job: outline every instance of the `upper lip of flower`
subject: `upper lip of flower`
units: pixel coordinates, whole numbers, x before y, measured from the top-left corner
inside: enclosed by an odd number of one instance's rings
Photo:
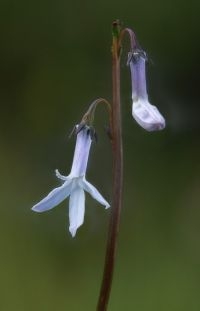
[[[91,139],[88,127],[84,127],[77,135],[77,138],[74,156],[71,172],[68,176],[63,176],[56,169],[56,176],[65,182],[61,186],[54,189],[42,200],[31,208],[36,212],[43,212],[52,209],[60,203],[70,195],[69,206],[69,217],[70,225],[69,230],[73,237],[75,236],[77,230],[82,224],[84,220],[85,204],[85,195],[84,191],[86,191],[95,199],[106,208],[110,207],[109,203],[106,201],[96,188],[85,179],[85,176],[91,143]]]

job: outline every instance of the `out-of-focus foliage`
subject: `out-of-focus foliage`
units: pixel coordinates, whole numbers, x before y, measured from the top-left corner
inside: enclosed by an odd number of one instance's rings
[[[126,65],[126,56],[129,40],[125,40],[122,58],[122,104],[125,172],[124,197],[117,262],[109,310],[116,311],[124,310],[195,311],[200,309],[199,291],[200,287],[200,160],[199,49],[199,1],[184,2],[179,0],[169,1],[99,1],[26,1],[2,0],[0,4],[0,102],[1,106],[0,135],[1,149],[0,153],[1,183],[0,208],[1,247],[0,266],[0,310],[74,311],[95,310],[102,273],[109,213],[88,197],[84,226],[79,231],[75,239],[71,238],[68,232],[68,212],[66,202],[50,212],[40,215],[32,213],[30,208],[60,182],[54,177],[54,169],[58,168],[64,175],[69,172],[73,154],[74,140],[68,141],[67,137],[74,124],[78,122],[92,100],[100,96],[111,99],[111,57],[110,53],[112,20],[118,18],[135,30],[141,44],[149,55],[148,78],[149,95],[151,103],[157,106],[166,118],[167,126],[165,131],[157,133],[147,133],[137,126],[131,115],[131,91],[130,74]],[[111,198],[111,149],[103,128],[108,122],[105,109],[98,107],[95,125],[99,135],[99,142],[93,146],[88,172],[89,178],[107,198]]]

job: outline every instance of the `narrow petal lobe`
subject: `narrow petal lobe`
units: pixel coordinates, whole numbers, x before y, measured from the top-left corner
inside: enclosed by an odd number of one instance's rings
[[[91,196],[101,204],[105,206],[106,209],[110,207],[109,203],[107,202],[95,187],[90,183],[84,179],[82,181],[82,186],[84,190],[88,192]]]
[[[84,220],[85,206],[85,194],[83,189],[78,186],[72,192],[70,196],[69,203],[69,221],[70,223],[69,230],[73,238],[76,234],[76,232],[78,228],[82,225]]]
[[[71,180],[67,180],[62,186],[58,187],[53,190],[43,199],[38,203],[32,207],[32,210],[36,212],[43,212],[49,210],[53,208],[63,201],[64,199],[68,197],[71,191]]]
[[[57,168],[55,171],[55,173],[57,178],[64,181],[68,180],[70,178],[67,176],[61,175],[59,171],[58,170]]]

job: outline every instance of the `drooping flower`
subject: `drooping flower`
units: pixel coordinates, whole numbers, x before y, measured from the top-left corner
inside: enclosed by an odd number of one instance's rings
[[[106,208],[110,207],[109,203],[108,203],[94,186],[87,181],[85,177],[90,149],[92,140],[91,137],[91,132],[92,132],[88,126],[83,126],[77,134],[77,138],[72,166],[70,174],[67,176],[63,176],[56,169],[56,176],[64,182],[61,186],[56,188],[49,193],[45,198],[31,208],[36,212],[43,212],[52,209],[60,203],[69,196],[69,221],[70,223],[69,230],[73,238],[74,237],[78,228],[82,225],[84,220],[85,206],[85,191],[87,192],[95,199]]]
[[[154,106],[149,103],[148,96],[146,88],[146,80],[145,65],[147,58],[145,52],[140,49],[136,49],[134,52],[130,52],[128,56],[128,64],[130,67],[131,72],[132,88],[132,114],[134,118],[141,127],[148,131],[153,131],[162,130],[165,126],[165,120],[159,111],[156,106]]]

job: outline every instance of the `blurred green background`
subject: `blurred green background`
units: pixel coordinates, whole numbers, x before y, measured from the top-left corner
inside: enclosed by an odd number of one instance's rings
[[[1,145],[0,160],[1,175],[0,216],[1,244],[0,267],[0,310],[74,311],[95,310],[102,274],[109,213],[87,195],[85,223],[78,231],[76,238],[72,239],[68,231],[68,202],[64,201],[59,207],[41,215],[31,212],[31,207],[48,193],[51,189],[59,184],[54,175],[54,169],[58,168],[64,175],[69,173],[73,155],[74,139],[68,141],[67,137],[74,124],[78,122],[92,100],[101,96],[111,99],[111,22],[118,17],[125,25],[134,29],[141,44],[148,53],[151,60],[148,66],[148,87],[151,103],[156,104],[167,120],[167,130],[157,133],[148,133],[137,126],[131,115],[131,92],[130,73],[125,63],[129,40],[125,40],[121,66],[122,82],[122,101],[124,152],[124,200],[119,239],[117,260],[109,311],[131,310],[176,311],[200,310],[200,141],[199,69],[200,35],[199,19],[200,5],[198,0],[148,1],[76,1],[0,0],[0,101],[1,105],[0,136]],[[103,128],[108,122],[104,106],[98,108],[96,126],[100,141],[92,148],[87,177],[110,202],[111,198],[111,149]]]

